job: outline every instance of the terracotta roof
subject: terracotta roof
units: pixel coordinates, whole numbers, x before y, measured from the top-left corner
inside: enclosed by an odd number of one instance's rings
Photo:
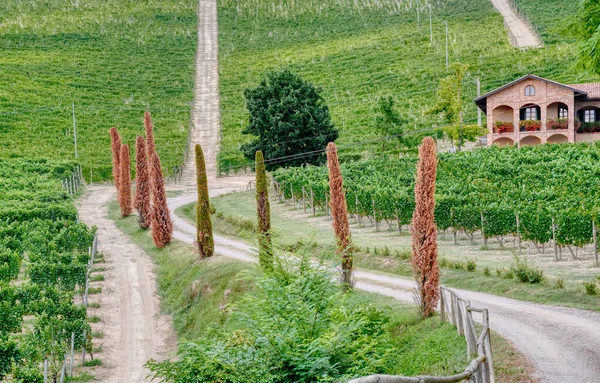
[[[587,93],[587,98],[590,99],[600,99],[600,83],[586,83],[584,84],[572,84],[567,86],[574,88],[575,88],[585,93]]]

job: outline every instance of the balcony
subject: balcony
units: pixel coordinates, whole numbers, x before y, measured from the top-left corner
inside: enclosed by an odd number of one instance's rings
[[[496,121],[494,124],[494,133],[500,134],[513,133],[514,131],[514,124],[511,122],[500,121]]]

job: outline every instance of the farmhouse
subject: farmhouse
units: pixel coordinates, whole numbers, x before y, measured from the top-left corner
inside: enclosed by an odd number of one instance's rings
[[[544,143],[589,142],[600,140],[600,83],[576,84],[566,85],[529,74],[492,91],[475,99],[475,104],[487,115],[487,145],[509,146],[507,145],[531,146]]]

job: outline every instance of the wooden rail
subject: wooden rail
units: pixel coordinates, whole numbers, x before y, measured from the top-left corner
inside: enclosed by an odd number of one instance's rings
[[[470,302],[462,299],[453,291],[444,287],[440,287],[440,316],[443,321],[448,321],[456,327],[459,334],[466,337],[467,351],[467,357],[471,362],[462,373],[444,377],[426,376],[409,377],[385,375],[373,375],[352,380],[348,383],[453,383],[467,381],[473,383],[495,383],[493,361],[489,325],[488,310],[471,307]],[[472,312],[482,313],[482,328],[478,336]]]

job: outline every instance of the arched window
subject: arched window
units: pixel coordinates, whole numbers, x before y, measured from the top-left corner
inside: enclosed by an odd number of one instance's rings
[[[535,88],[532,86],[530,85],[525,88],[525,96],[534,96],[535,94]]]

